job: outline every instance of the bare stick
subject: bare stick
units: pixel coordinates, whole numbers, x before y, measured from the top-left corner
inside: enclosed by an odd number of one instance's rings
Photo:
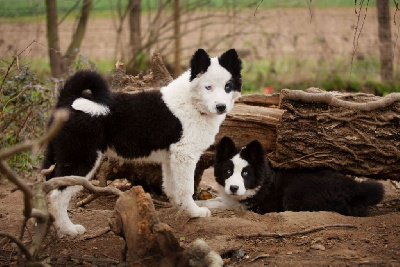
[[[67,176],[63,177],[55,177],[48,181],[44,183],[44,189],[46,193],[63,186],[71,186],[80,185],[82,186],[89,191],[96,194],[103,195],[115,195],[119,196],[123,193],[119,189],[112,187],[97,187],[90,183],[85,177],[79,176]]]
[[[386,107],[400,100],[400,93],[393,93],[389,94],[385,97],[378,100],[365,103],[360,103],[345,101],[337,98],[332,94],[327,92],[315,93],[309,93],[299,90],[295,90],[283,89],[281,92],[281,99],[285,99],[304,102],[309,103],[322,103],[338,107],[345,107],[350,109],[354,109],[364,111],[370,111]]]
[[[64,122],[68,120],[69,115],[69,111],[65,109],[56,110],[53,116],[54,120],[48,130],[43,136],[38,139],[34,140],[28,140],[11,147],[4,149],[0,152],[0,160],[8,159],[9,157],[18,153],[32,148],[36,150],[53,138],[58,132],[61,128]]]
[[[344,224],[334,224],[332,225],[328,225],[317,227],[302,231],[291,232],[289,233],[262,233],[246,235],[236,235],[237,238],[266,238],[264,237],[271,238],[280,238],[293,236],[298,235],[302,235],[311,233],[319,231],[325,230],[328,228],[356,228],[358,227],[354,225]]]
[[[8,179],[10,181],[14,184],[20,189],[22,190],[24,197],[24,216],[28,218],[29,218],[31,213],[32,207],[32,198],[33,196],[32,191],[22,180],[16,173],[9,168],[8,164],[4,161],[0,161],[0,172],[2,172]]]
[[[2,237],[6,237],[7,238],[16,244],[26,257],[27,260],[30,261],[32,260],[32,257],[25,245],[23,244],[21,240],[16,237],[13,236],[7,233],[0,232],[0,236]]]
[[[100,197],[100,195],[96,194],[90,194],[90,195],[81,201],[77,202],[76,205],[78,207],[82,207],[90,203],[96,199]]]

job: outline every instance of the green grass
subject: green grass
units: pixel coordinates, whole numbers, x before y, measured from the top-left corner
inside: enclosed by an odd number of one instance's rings
[[[306,58],[302,59],[288,56],[273,60],[271,59],[254,62],[244,60],[243,79],[244,83],[243,88],[243,93],[263,93],[265,88],[270,87],[274,87],[274,92],[279,92],[282,88],[297,89],[302,90],[311,87],[316,87],[330,91],[345,91],[356,92],[365,91],[384,95],[391,92],[400,92],[400,87],[396,85],[400,80],[400,73],[395,73],[395,81],[391,84],[384,84],[380,82],[380,66],[379,59],[375,58],[367,58],[360,60],[355,60],[351,66],[351,58]],[[395,69],[399,69],[398,65]]]
[[[244,59],[243,78],[243,93],[263,93],[266,87],[273,87],[275,92],[279,92],[282,88],[299,89],[305,89],[311,87],[318,87],[325,90],[332,91],[332,90],[357,92],[365,90],[379,94],[386,94],[392,92],[400,92],[400,86],[395,85],[400,83],[400,72],[396,72],[394,84],[384,84],[380,82],[380,64],[378,58],[365,58],[361,60],[354,60],[352,67],[351,64],[351,58],[347,57],[335,58],[299,58],[292,56],[285,56],[275,59],[269,59],[256,61]],[[71,72],[84,68],[90,67],[103,73],[111,73],[114,68],[115,61],[107,59],[88,60],[85,56],[80,56],[72,67]],[[33,59],[26,62],[37,76],[43,80],[49,76],[50,71],[48,61],[43,59]],[[400,66],[395,66],[395,69],[400,69]]]
[[[239,1],[231,0],[203,0],[198,8],[225,8],[235,6],[239,8],[251,8],[255,9],[258,5],[259,8],[287,8],[310,7],[310,0],[250,0],[243,0]],[[35,16],[39,18],[44,18],[45,12],[45,1],[41,0],[0,0],[0,18],[21,18]],[[94,0],[93,13],[98,15],[109,16],[109,10],[117,10],[119,1],[123,7],[127,6],[127,0],[118,1],[116,0],[111,1],[107,0]],[[354,7],[354,1],[348,0],[312,0],[313,5],[320,8],[341,7]],[[64,0],[62,1],[57,1],[58,10],[60,15],[65,13],[76,4],[76,0]],[[157,6],[158,0],[142,1],[142,11],[154,10]],[[369,3],[370,8],[374,6],[376,1],[372,0]],[[77,10],[81,8],[81,3],[78,4]],[[190,0],[191,3],[199,0]],[[393,0],[389,2],[393,6]]]

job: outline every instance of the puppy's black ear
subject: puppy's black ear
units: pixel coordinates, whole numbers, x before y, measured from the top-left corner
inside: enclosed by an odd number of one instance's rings
[[[231,49],[222,54],[219,58],[219,64],[226,69],[233,75],[231,76],[235,76],[239,78],[241,77],[242,62],[239,57],[235,49]]]
[[[206,72],[211,63],[210,57],[209,56],[204,49],[198,49],[193,56],[190,62],[191,71],[190,82],[198,76],[196,75]]]
[[[235,144],[232,139],[229,139],[231,138],[224,136],[217,145],[216,147],[216,151],[215,156],[216,162],[218,162],[230,159],[231,158],[236,154],[236,148]]]
[[[264,163],[266,157],[264,148],[258,140],[254,140],[247,145],[241,150],[240,154],[242,158],[253,164]]]

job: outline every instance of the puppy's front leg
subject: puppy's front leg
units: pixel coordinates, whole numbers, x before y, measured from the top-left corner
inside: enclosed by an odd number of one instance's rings
[[[192,197],[194,193],[194,173],[196,166],[196,164],[200,156],[196,157],[184,155],[176,154],[171,154],[170,163],[170,169],[172,177],[174,181],[175,186],[172,198],[176,205],[177,205],[187,213],[191,217],[209,217],[211,214],[210,210],[206,207],[198,207]]]

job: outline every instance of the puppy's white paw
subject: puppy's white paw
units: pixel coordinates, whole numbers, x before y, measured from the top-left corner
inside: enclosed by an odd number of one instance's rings
[[[206,207],[198,207],[197,209],[193,210],[190,212],[189,211],[189,215],[191,218],[200,217],[210,217],[211,215],[211,211]]]

